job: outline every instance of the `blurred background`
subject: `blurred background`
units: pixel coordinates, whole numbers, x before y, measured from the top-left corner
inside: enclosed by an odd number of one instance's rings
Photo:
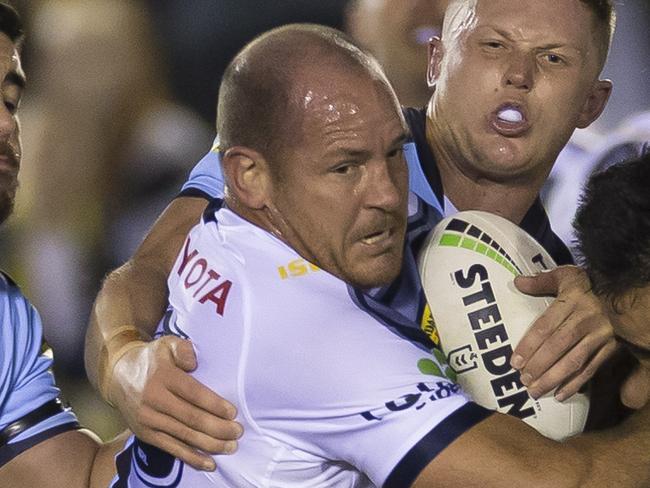
[[[160,211],[175,196],[195,162],[210,148],[214,133],[216,100],[221,73],[235,53],[254,36],[275,26],[295,22],[314,22],[342,28],[374,53],[385,68],[403,104],[423,107],[429,96],[424,77],[427,39],[438,33],[446,0],[13,0],[26,23],[27,37],[23,58],[29,84],[21,108],[24,153],[16,212],[0,232],[1,267],[13,276],[42,314],[47,339],[55,351],[57,380],[84,424],[107,439],[123,428],[118,417],[88,386],[83,368],[83,340],[90,307],[104,275],[129,257]],[[543,195],[555,229],[570,243],[570,222],[582,181],[612,149],[626,142],[650,138],[650,1],[627,0],[618,3],[618,28],[604,75],[614,81],[615,90],[604,114],[592,128],[577,132],[556,166]]]

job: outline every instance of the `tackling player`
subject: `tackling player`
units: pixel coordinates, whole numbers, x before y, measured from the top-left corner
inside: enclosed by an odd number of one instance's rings
[[[650,190],[650,142],[637,148],[638,158],[628,162],[619,163],[591,176],[586,186],[574,221],[582,263],[588,271],[595,291],[604,302],[618,340],[638,359],[643,368],[637,369],[635,376],[623,387],[622,396],[625,403],[633,408],[638,408],[645,404],[650,396],[648,371],[644,368],[650,364],[650,328],[648,324],[650,316]]]
[[[106,486],[114,471],[112,455],[123,444],[123,438],[101,448],[99,439],[89,431],[81,430],[74,413],[63,405],[51,371],[52,361],[51,352],[43,340],[42,324],[38,313],[11,279],[0,272],[0,486],[16,488],[51,487],[85,488],[89,486]],[[0,3],[0,89],[2,97],[0,108],[0,225],[11,214],[18,185],[18,175],[22,153],[19,129],[18,110],[25,83],[25,75],[21,66],[20,50],[23,37],[22,24],[18,14],[8,5]]]
[[[413,342],[402,340],[390,318],[365,309],[377,286],[385,293],[402,270],[405,234],[423,223],[419,198],[408,196],[408,171],[401,152],[407,129],[391,87],[376,63],[332,29],[312,26],[288,26],[266,34],[250,43],[227,68],[220,90],[218,125],[222,162],[227,184],[224,208],[216,200],[186,239],[168,280],[171,308],[159,331],[191,339],[201,360],[193,376],[236,400],[247,434],[237,453],[220,460],[220,469],[212,473],[198,471],[138,439],[131,439],[128,449],[118,456],[119,473],[113,487],[193,487],[221,486],[426,487],[441,486],[629,487],[650,484],[650,407],[642,409],[621,428],[599,434],[579,436],[562,443],[551,442],[515,418],[488,411],[470,402],[444,374],[446,367]],[[250,113],[263,99],[266,110],[251,123]],[[420,366],[424,360],[436,366],[427,370]]]
[[[570,253],[552,231],[537,194],[556,156],[575,128],[589,125],[602,111],[612,84],[598,79],[612,32],[613,12],[611,2],[590,0],[563,0],[552,5],[534,0],[453,1],[447,12],[442,38],[432,42],[428,80],[435,90],[426,113],[410,109],[405,110],[414,142],[405,145],[412,189],[433,207],[446,211],[480,209],[496,212],[519,224],[545,246],[559,263],[569,263]],[[206,206],[206,198],[219,196],[218,162],[213,152],[196,167],[181,197],[170,205],[131,261],[108,277],[96,301],[87,338],[86,362],[90,380],[118,407],[136,434],[197,466],[214,467],[213,461],[194,449],[224,453],[233,450],[242,428],[231,420],[236,416],[233,406],[183,373],[197,366],[190,343],[169,337],[146,344],[165,308],[166,289],[162,286],[186,233]],[[517,281],[523,291],[558,295],[558,299],[521,343],[513,360],[534,395],[540,395],[562,384],[557,396],[565,399],[578,389],[616,348],[611,328],[584,275],[574,268],[561,268],[532,281]],[[427,329],[425,305],[419,301],[417,276],[405,274],[387,296],[377,297],[376,301],[418,321]],[[423,331],[416,328],[404,336],[416,341]],[[565,13],[558,22],[558,10]]]

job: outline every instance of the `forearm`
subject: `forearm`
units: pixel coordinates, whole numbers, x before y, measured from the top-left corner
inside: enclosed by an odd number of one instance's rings
[[[152,335],[165,310],[167,299],[166,279],[184,240],[191,227],[196,223],[207,204],[207,200],[200,198],[182,197],[174,200],[165,210],[153,227],[131,260],[110,274],[105,281],[94,303],[86,338],[85,359],[88,376],[91,382],[96,388],[100,387],[111,361],[109,357],[112,352],[119,351],[122,346],[130,340],[146,339]],[[134,332],[115,336],[117,331],[126,326],[132,326]]]
[[[618,427],[600,432],[581,435],[563,442],[556,442],[542,436],[522,421],[506,415],[494,414],[462,435],[440,453],[420,474],[413,487],[424,488],[443,486],[471,488],[500,488],[504,486],[546,488],[626,488],[650,486],[650,409],[644,408],[636,413]]]
[[[108,356],[107,344],[109,339],[115,336],[115,332],[126,325],[130,325],[141,332],[141,337],[145,339],[151,336],[164,312],[167,300],[166,275],[152,267],[134,261],[130,261],[108,275],[94,303],[86,336],[85,353],[85,362],[89,380],[98,389],[101,379],[102,369],[107,366]]]
[[[586,478],[581,486],[588,487],[606,487],[615,486],[619,488],[646,486],[650,486],[650,408],[644,407],[633,414],[618,427],[600,432],[589,434],[572,439],[567,442],[584,454],[590,463]]]

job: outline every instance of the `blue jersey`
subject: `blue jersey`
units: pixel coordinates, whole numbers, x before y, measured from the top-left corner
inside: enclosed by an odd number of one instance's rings
[[[59,392],[50,369],[52,365],[51,351],[44,345],[42,334],[42,325],[38,312],[23,295],[18,287],[7,277],[0,272],[0,467],[24,451],[39,443],[64,431],[79,428],[75,415],[68,409],[63,408],[58,400]]]

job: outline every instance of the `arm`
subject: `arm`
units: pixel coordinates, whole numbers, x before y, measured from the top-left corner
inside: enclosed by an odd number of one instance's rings
[[[192,344],[177,337],[165,337],[155,341],[148,342],[166,308],[167,296],[166,279],[188,230],[197,222],[206,205],[206,200],[202,198],[181,197],[173,201],[160,217],[132,259],[107,277],[94,305],[87,334],[85,358],[89,378],[106,399],[119,409],[128,425],[139,438],[161,448],[197,468],[214,469],[212,458],[196,450],[217,454],[232,451],[236,448],[235,439],[241,435],[241,427],[233,420],[236,411],[232,405],[195,380],[187,373],[197,366]]]
[[[111,481],[116,475],[115,457],[124,447],[126,441],[131,433],[129,431],[125,431],[109,442],[102,445],[97,451],[92,468],[90,479],[90,488],[104,488],[108,487]]]
[[[0,485],[15,488],[50,487],[87,488],[89,483],[92,464],[99,447],[99,440],[88,431],[78,430],[65,432],[45,440],[25,451],[0,468]]]
[[[614,353],[617,347],[612,327],[601,303],[591,290],[590,282],[584,271],[574,266],[564,266],[530,277],[518,277],[515,281],[517,288],[524,293],[539,296],[555,295],[556,299],[531,327],[514,351],[511,365],[522,372],[522,380],[533,397],[537,398],[558,387],[556,397],[561,401],[568,398],[578,391]]]
[[[552,441],[543,437],[524,423],[514,418],[499,414],[494,414],[462,435],[426,466],[412,486],[416,488],[431,487],[479,487],[484,488],[510,486],[514,487],[557,488],[608,488],[614,486],[618,488],[648,486],[650,479],[650,409],[644,408],[625,422],[621,427],[597,433],[578,436],[562,443]]]
[[[125,441],[130,433],[126,431],[110,442],[102,445],[98,438],[89,430],[75,430],[62,433],[37,444],[10,461],[0,469],[0,486],[10,486],[14,488],[52,487],[81,488],[106,488],[116,473],[114,457],[123,447]]]

